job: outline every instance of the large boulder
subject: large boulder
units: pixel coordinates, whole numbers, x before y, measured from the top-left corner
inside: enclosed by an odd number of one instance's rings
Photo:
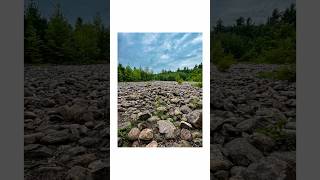
[[[270,157],[263,158],[258,161],[251,164],[248,167],[243,173],[242,175],[245,180],[295,180],[296,178],[295,167],[291,167],[287,162],[280,159],[274,156],[268,156]]]
[[[139,139],[142,140],[152,140],[153,138],[153,133],[152,129],[144,129],[140,132],[139,136]]]
[[[263,156],[263,154],[246,140],[245,138],[237,138],[227,143],[224,147],[226,150],[233,163],[234,163],[237,165],[248,166],[250,163],[259,161]]]
[[[174,138],[175,136],[175,132],[176,128],[173,123],[167,120],[161,120],[157,122],[158,127],[161,134],[165,134],[165,137],[168,139]]]
[[[138,139],[139,137],[140,132],[139,128],[132,128],[129,132],[127,136],[128,136],[128,139],[133,141]]]
[[[217,145],[211,145],[210,148],[210,170],[211,172],[215,172],[219,170],[227,170],[231,168],[232,167],[232,163],[228,160],[224,156],[221,150],[221,146]]]

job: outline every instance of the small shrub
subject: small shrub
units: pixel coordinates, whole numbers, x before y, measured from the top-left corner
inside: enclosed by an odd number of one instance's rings
[[[220,61],[216,64],[219,71],[224,72],[228,70],[231,66],[231,65],[235,64],[235,61],[232,55],[228,55],[226,56]]]
[[[176,80],[179,85],[180,85],[184,82],[183,81],[182,79],[177,79],[179,80]]]
[[[296,69],[295,65],[289,65],[291,66],[286,66],[279,68],[276,72],[276,78],[280,80],[289,80],[287,81],[295,82],[296,80]]]
[[[284,127],[287,122],[287,120],[283,119],[281,121],[280,119],[277,123],[270,127],[256,129],[256,132],[264,134],[274,140],[278,146],[286,146],[284,147],[288,150],[295,150],[296,148],[296,144],[295,137],[291,136],[284,131],[283,132]]]
[[[127,135],[129,132],[133,127],[131,123],[130,124],[124,127],[119,129],[118,132],[118,136],[123,139],[126,140],[127,139]]]
[[[283,66],[274,71],[270,72],[261,72],[257,74],[257,77],[260,78],[270,79],[279,80],[287,80],[291,82],[295,82],[296,80],[296,72],[295,65],[290,65],[286,66]]]
[[[192,86],[200,88],[202,88],[202,82],[195,82],[197,83],[193,83]]]
[[[179,76],[181,75],[177,75],[175,78],[175,80],[180,86],[183,82],[183,79]]]

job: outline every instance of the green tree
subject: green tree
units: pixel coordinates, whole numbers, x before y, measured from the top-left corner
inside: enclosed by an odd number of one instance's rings
[[[35,27],[34,29],[32,25],[28,25],[31,26],[27,28],[25,34],[25,51],[24,49],[25,57],[25,62],[28,63],[41,63],[42,61],[42,57],[40,48],[42,44],[42,42],[36,32]]]
[[[72,35],[72,28],[63,15],[59,3],[56,7],[54,12],[49,21],[47,30],[46,31],[46,38],[47,42],[48,52],[49,55],[47,57],[51,63],[58,63],[58,64],[73,60],[74,51]]]
[[[44,42],[43,37],[44,39],[44,31],[46,27],[46,21],[43,17],[42,19],[37,3],[35,1],[31,0],[27,6],[24,16],[24,32],[25,62],[28,63],[40,63],[43,61],[42,57],[44,53],[45,49]]]

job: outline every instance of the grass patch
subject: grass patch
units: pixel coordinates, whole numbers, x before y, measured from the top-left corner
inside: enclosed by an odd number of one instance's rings
[[[287,120],[279,120],[276,124],[270,127],[256,129],[256,132],[263,134],[271,138],[275,141],[277,145],[285,145],[288,150],[295,150],[296,148],[296,144],[295,137],[293,137],[286,133],[283,129],[287,122]]]
[[[131,123],[126,126],[122,128],[119,128],[118,131],[118,137],[120,137],[121,138],[123,142],[123,146],[127,146],[130,142],[127,136],[130,131],[133,127],[133,126]]]

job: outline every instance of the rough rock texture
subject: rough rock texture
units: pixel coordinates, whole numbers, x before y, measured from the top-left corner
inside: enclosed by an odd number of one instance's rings
[[[214,65],[211,66],[211,103],[210,101],[211,115],[210,125],[211,147],[211,179],[254,180],[296,180],[296,166],[295,151],[296,109],[295,105],[296,97],[296,84],[291,82],[257,78],[256,74],[259,72],[274,70],[278,66],[274,65],[260,65],[238,64],[233,66],[226,72],[222,73],[218,71]]]
[[[24,116],[24,130],[25,134],[24,138],[25,176],[25,180],[51,180],[56,179],[81,180],[109,179],[109,109],[109,76],[108,78],[109,67],[105,65],[60,66],[31,66],[25,65],[25,82],[24,87],[25,91],[24,106],[25,111]]]
[[[119,83],[118,90],[118,126],[119,130],[118,135],[118,145],[121,147],[177,147],[198,147],[202,146],[202,88],[195,87],[191,84],[187,82],[180,84],[176,82],[160,81],[155,81],[153,82],[131,82]],[[132,137],[132,128],[137,133],[136,129],[141,130],[140,137],[145,129],[152,129],[153,137],[148,138],[142,137],[138,141]],[[130,138],[128,138],[128,133],[130,134]]]

